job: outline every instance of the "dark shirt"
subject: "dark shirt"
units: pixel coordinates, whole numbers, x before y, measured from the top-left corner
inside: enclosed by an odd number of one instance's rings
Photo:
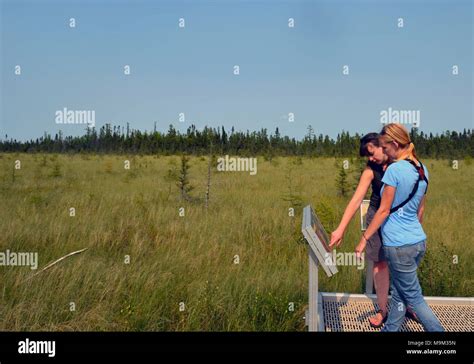
[[[367,166],[373,171],[374,177],[371,183],[372,193],[370,199],[370,205],[377,209],[380,207],[381,198],[380,193],[381,188],[383,184],[382,180],[384,173],[383,166],[373,162],[368,161]]]

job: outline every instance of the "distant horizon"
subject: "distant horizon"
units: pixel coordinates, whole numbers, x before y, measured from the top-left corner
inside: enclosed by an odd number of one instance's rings
[[[156,121],[158,131],[166,131],[170,123],[182,133],[193,123],[200,129],[205,126],[255,130],[279,128],[282,135],[302,139],[309,124],[316,133],[335,137],[340,130],[363,133],[379,130],[383,112],[391,119],[391,110],[420,120],[419,131],[441,133],[448,129],[459,130],[474,128],[473,83],[473,2],[468,0],[406,1],[324,0],[260,1],[164,0],[156,1],[0,0],[0,135],[20,140],[30,140],[46,132],[53,135],[61,129],[65,135],[82,135],[83,127],[55,123],[56,113],[63,109],[93,112],[97,128],[107,123],[121,125],[127,122],[136,130],[152,130]]]
[[[197,128],[195,124],[188,125],[184,130],[180,130],[170,123],[167,128],[159,130],[157,126],[156,131],[162,135],[167,135],[170,125],[181,135],[186,135],[187,129],[195,126],[196,131],[201,132],[207,127],[208,128],[218,130],[220,134],[222,127],[224,127],[226,134],[232,134],[232,127],[234,127],[234,133],[256,133],[261,131],[266,128],[254,129],[239,129],[232,125],[229,127],[222,125],[215,126],[205,125],[201,128]],[[83,124],[83,134],[67,134],[61,129],[52,133],[45,131],[36,137],[25,139],[12,138],[11,136],[5,137],[5,135],[0,136],[0,141],[4,142],[13,140],[22,143],[30,142],[42,138],[46,135],[53,137],[61,133],[63,138],[70,137],[79,137],[87,135],[87,130],[94,130],[97,132],[106,125],[97,126],[89,128]],[[332,140],[336,140],[338,135],[344,133],[348,133],[350,137],[357,135],[363,136],[368,133],[373,132],[379,133],[382,129],[383,125],[379,129],[366,132],[354,131],[350,131],[342,129],[335,134],[337,135],[331,135],[317,132],[311,124],[307,124],[313,128],[313,135],[317,137],[321,135],[324,137],[328,136]],[[422,133],[427,137],[431,134],[435,137],[440,136],[448,132],[450,133],[455,132],[459,134],[466,132],[474,132],[474,128],[466,127],[461,130],[449,129],[434,132],[417,129],[418,134]],[[278,126],[272,129],[267,129],[268,136],[275,136],[277,127],[279,129],[279,133],[281,138],[287,137],[291,139],[295,138],[296,141],[300,141],[304,140],[307,134],[299,138],[289,135],[283,134]],[[154,128],[150,129],[141,129],[133,128],[130,123],[129,128],[129,132],[137,131],[150,135],[155,132]],[[118,128],[122,131],[126,132],[127,124],[112,124],[107,123],[112,128]],[[408,125],[403,125],[407,128],[408,132],[411,132],[412,127]]]

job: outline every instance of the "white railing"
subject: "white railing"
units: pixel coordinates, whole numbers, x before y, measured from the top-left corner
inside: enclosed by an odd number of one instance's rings
[[[324,320],[322,302],[322,297],[319,292],[318,281],[318,268],[320,264],[329,278],[338,272],[337,267],[330,254],[329,243],[329,238],[311,206],[307,205],[303,210],[302,227],[302,232],[308,244],[309,276],[309,306],[305,318],[309,331],[324,331]],[[367,265],[365,291],[366,294],[372,294],[374,290],[373,285],[373,261],[367,260]],[[369,200],[364,200],[360,208],[361,230],[366,230],[365,216],[369,205]]]

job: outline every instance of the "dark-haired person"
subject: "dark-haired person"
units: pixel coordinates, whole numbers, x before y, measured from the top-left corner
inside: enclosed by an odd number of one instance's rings
[[[380,190],[382,186],[382,178],[390,160],[379,145],[379,135],[376,133],[370,133],[361,138],[359,153],[361,157],[367,157],[368,161],[366,167],[362,173],[357,187],[350,201],[336,230],[331,235],[330,248],[337,247],[342,243],[342,239],[349,223],[356,212],[359,208],[368,190],[370,185],[372,189],[370,203],[366,217],[368,225],[371,221],[380,205]],[[366,251],[366,258],[374,261],[373,270],[374,282],[379,309],[375,316],[369,317],[370,326],[377,328],[382,326],[387,316],[388,293],[389,287],[389,271],[382,247],[381,237],[379,233],[374,233],[368,241]]]
[[[381,202],[379,207],[356,249],[356,254],[361,254],[368,245],[368,241],[381,227],[384,253],[387,260],[390,272],[392,293],[391,306],[387,321],[382,331],[398,331],[403,322],[407,308],[411,308],[426,331],[444,331],[442,326],[424,299],[417,275],[417,269],[426,250],[426,236],[421,225],[427,187],[429,178],[427,169],[419,161],[415,152],[415,148],[406,129],[400,124],[391,123],[384,126],[380,134],[380,145],[387,156],[394,161],[387,168],[382,179],[383,185],[381,189]]]

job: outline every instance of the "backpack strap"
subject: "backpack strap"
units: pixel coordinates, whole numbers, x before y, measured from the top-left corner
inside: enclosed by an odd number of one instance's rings
[[[428,178],[427,180],[424,170],[423,165],[420,160],[419,162],[420,164],[421,165],[417,166],[414,161],[409,159],[404,159],[414,166],[418,173],[418,178],[413,188],[413,189],[407,198],[402,202],[396,206],[391,208],[390,210],[390,214],[391,214],[399,209],[408,203],[413,197],[416,193],[418,189],[420,181],[425,181],[427,184],[424,195],[425,194],[427,193],[428,185]]]

